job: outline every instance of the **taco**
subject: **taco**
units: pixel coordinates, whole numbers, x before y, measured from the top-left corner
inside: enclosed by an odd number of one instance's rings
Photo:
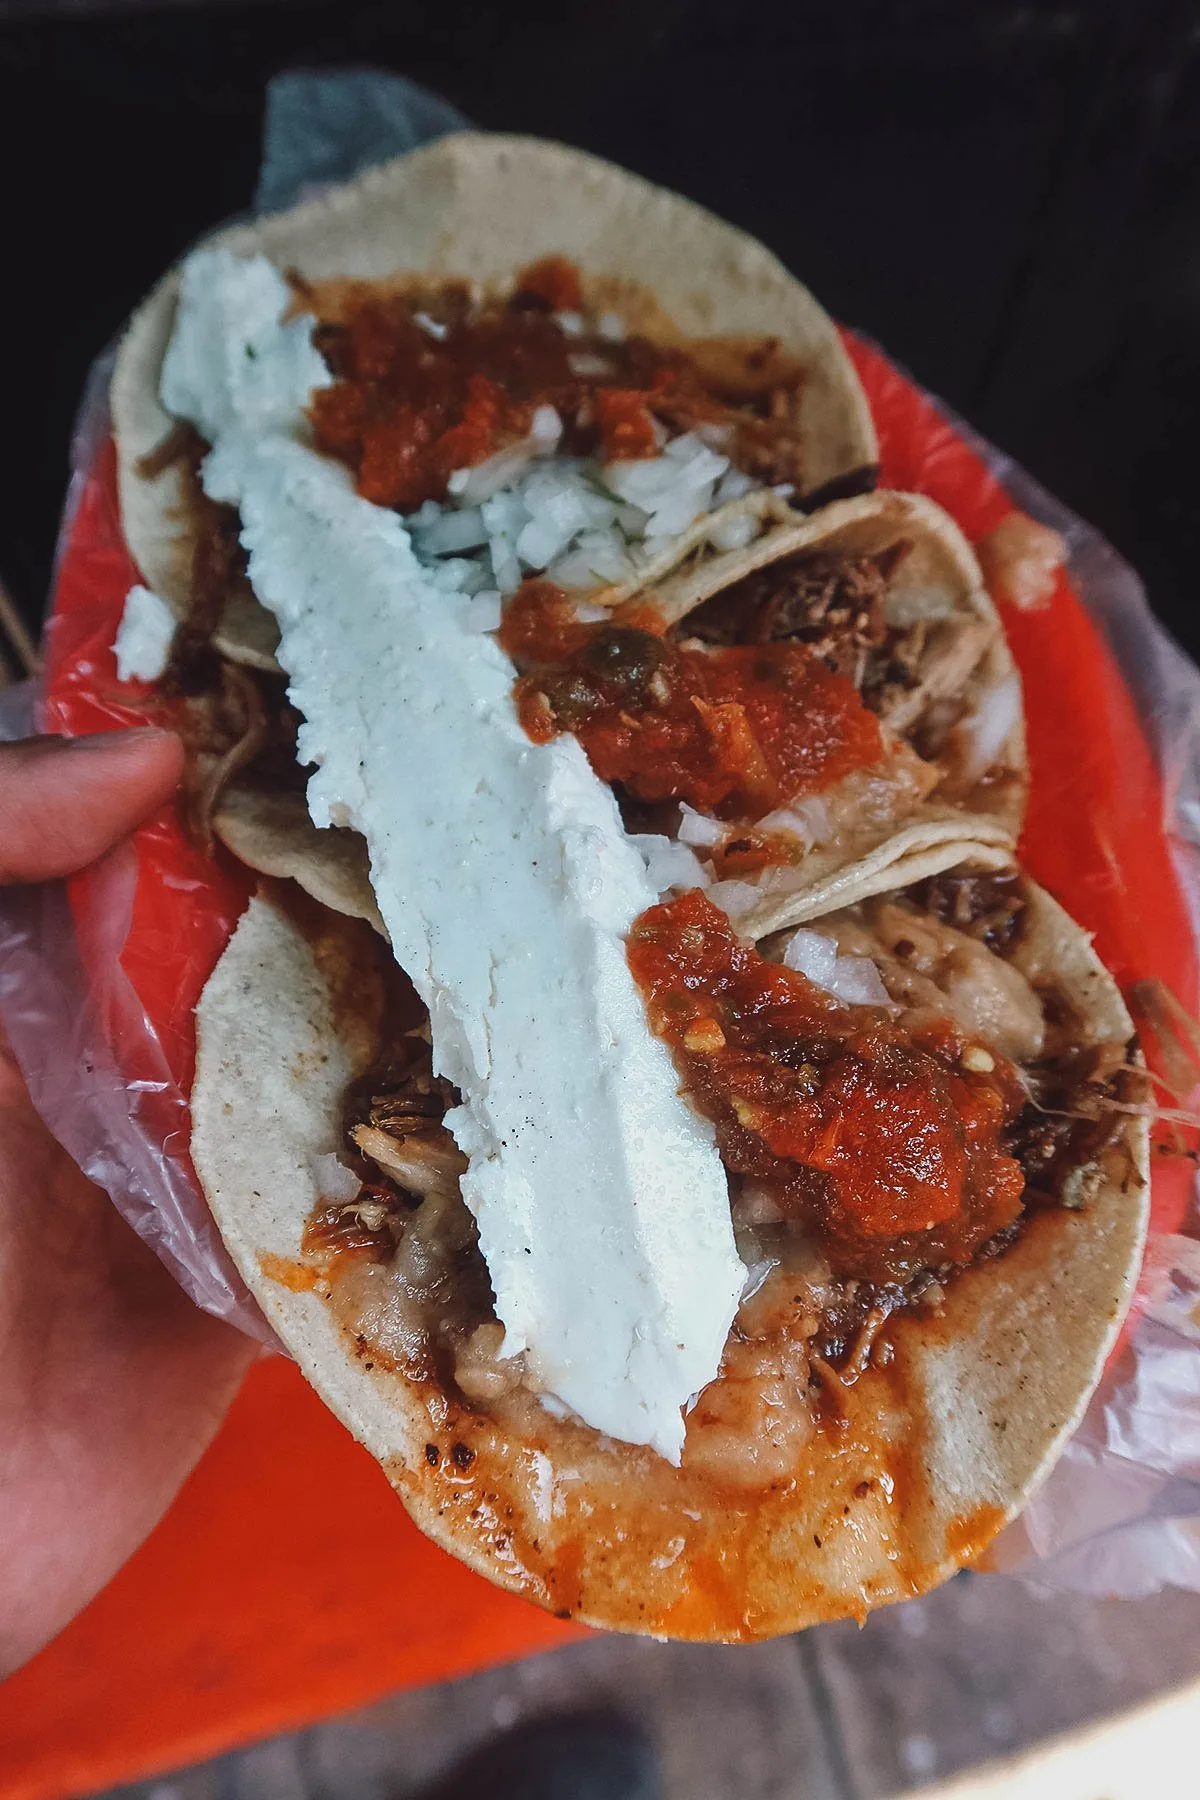
[[[364,494],[410,514],[422,512],[428,542],[490,551],[489,589],[549,563],[574,592],[616,577],[630,585],[672,564],[671,545],[700,514],[712,516],[678,550],[686,555],[710,529],[717,544],[745,543],[765,517],[788,512],[777,488],[804,505],[874,485],[878,452],[868,405],[834,326],[810,294],[758,243],[690,203],[581,152],[526,139],[472,133],[445,138],[282,214],[215,234],[210,244],[244,257],[260,252],[289,274],[342,378],[321,403],[317,437],[350,462]],[[147,582],[182,616],[202,610],[223,654],[270,669],[277,632],[236,573],[214,518],[197,519],[192,464],[158,393],[179,287],[177,272],[165,278],[136,316],[121,347],[111,392],[125,536]],[[567,478],[599,447],[607,458],[639,459],[622,493]],[[397,423],[393,387],[422,360],[423,406]],[[479,504],[504,487],[510,503],[480,520]],[[467,487],[447,491],[448,477],[472,469]],[[529,526],[516,569],[512,543]]]
[[[1128,1302],[1146,1222],[1147,1146],[1139,1060],[1126,1007],[1077,926],[1023,875],[962,869],[747,947],[699,892],[654,909],[635,925],[629,954],[692,1103],[715,1125],[745,1279],[717,1376],[694,1399],[680,1463],[588,1426],[539,1385],[536,1350],[510,1356],[462,1180],[467,1164],[444,1122],[459,1098],[431,1061],[429,1017],[372,932],[277,884],[252,902],[200,1002],[192,1155],[224,1238],[273,1326],[327,1402],[377,1458],[420,1527],[483,1574],[559,1613],[609,1627],[696,1639],[748,1640],[920,1594],[979,1552],[1040,1481],[1082,1412]]]
[[[754,544],[679,571],[656,586],[651,602],[675,637],[688,636],[710,645],[804,643],[836,670],[848,676],[873,712],[938,771],[932,798],[998,819],[1016,838],[1022,823],[1027,777],[1020,679],[976,556],[954,520],[932,501],[913,493],[882,492],[832,504],[802,522],[773,523]]]
[[[180,617],[168,684],[192,696],[196,818],[238,848],[238,815],[277,808],[299,723],[279,680],[277,623],[248,583],[238,508],[207,493],[198,471],[218,424],[193,403],[189,371],[167,355],[182,281],[208,293],[211,328],[242,361],[223,372],[257,424],[268,422],[271,344],[299,389],[287,399],[320,450],[349,469],[358,494],[401,515],[430,577],[469,600],[470,628],[496,633],[522,672],[521,714],[534,737],[572,730],[621,797],[627,823],[663,884],[708,880],[742,928],[753,934],[952,864],[965,847],[1003,862],[1020,825],[1025,769],[1019,682],[969,548],[944,514],[911,496],[831,503],[831,496],[874,482],[875,441],[863,395],[834,328],[814,300],[757,245],[680,199],[557,146],[475,136],[447,139],[285,215],[223,233],[150,296],[122,342],[112,392],[125,532],[143,574]],[[746,585],[796,580],[829,588],[803,627],[763,633],[763,607],[741,605]],[[246,309],[257,317],[263,344],[236,342]],[[770,604],[775,623],[796,625],[796,609]],[[293,806],[297,843],[311,832]]]
[[[672,865],[710,883],[712,896],[752,937],[950,866],[968,842],[979,858],[1005,863],[1020,830],[1028,784],[1020,678],[974,554],[953,519],[921,495],[881,492],[829,504],[805,520],[772,520],[747,548],[690,558],[630,598],[620,589],[590,597],[617,603],[601,623],[574,624],[559,592],[540,582],[526,583],[505,609],[499,638],[524,673],[517,691],[522,718],[535,738],[574,731],[599,773],[618,784],[625,816]],[[686,864],[670,845],[690,847],[699,861]]]
[[[204,993],[194,1100],[196,1166],[223,1233],[285,1342],[383,1462],[416,1516],[462,1557],[545,1604],[592,1620],[698,1637],[755,1636],[919,1590],[969,1555],[1008,1516],[1053,1452],[1100,1367],[1137,1260],[1146,1163],[1128,1018],[1084,940],[1047,899],[1010,870],[1014,812],[966,810],[1022,784],[1018,715],[969,786],[933,679],[937,633],[904,636],[903,559],[921,574],[922,604],[952,638],[987,629],[987,646],[962,679],[985,693],[989,657],[1008,670],[966,558],[938,520],[903,498],[838,510],[829,484],[861,479],[870,428],[829,321],[756,246],[587,159],[511,141],[455,140],[192,256],[135,320],[115,378],[123,508],[131,548],[180,615],[163,688],[181,699],[192,739],[195,814],[268,879]],[[866,661],[850,670],[799,632],[723,643],[718,613],[774,566],[780,532],[808,531],[792,502],[823,498],[844,591],[865,558],[894,652],[909,651],[917,694],[910,719]],[[675,627],[662,608],[718,568],[722,585]],[[950,1368],[982,1424],[929,1397]],[[818,945],[793,928],[818,913],[837,917]],[[877,946],[832,948],[829,930],[875,934]],[[977,887],[920,888],[953,866]],[[787,537],[786,577],[817,539]],[[722,560],[771,544],[764,570]],[[1003,1369],[986,1373],[981,1344],[998,1336]],[[1026,1355],[1024,1396],[1004,1383]]]

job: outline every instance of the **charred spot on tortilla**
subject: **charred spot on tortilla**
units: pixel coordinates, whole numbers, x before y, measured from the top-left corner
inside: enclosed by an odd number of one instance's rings
[[[807,511],[811,512],[840,500],[849,499],[871,493],[878,487],[881,471],[878,463],[870,463],[832,478],[816,488],[807,491],[798,496],[798,502]]]

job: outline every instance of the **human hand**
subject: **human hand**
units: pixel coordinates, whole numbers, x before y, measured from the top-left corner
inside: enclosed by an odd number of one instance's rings
[[[256,1350],[243,1333],[197,1309],[95,1185],[86,1179],[38,1118],[12,1056],[0,1038],[0,1678],[42,1648],[102,1588],[155,1525],[216,1432]],[[172,733],[119,732],[71,742],[45,738],[0,747],[0,883],[42,880],[75,872],[111,848],[168,799],[180,780],[184,752]]]

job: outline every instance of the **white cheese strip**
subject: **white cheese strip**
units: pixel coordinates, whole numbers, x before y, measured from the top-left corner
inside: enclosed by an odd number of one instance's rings
[[[494,641],[474,628],[471,601],[420,565],[398,517],[357,497],[345,469],[316,455],[255,402],[245,418],[222,330],[237,331],[236,308],[211,259],[185,289],[170,366],[189,375],[163,394],[198,422],[224,420],[202,476],[208,493],[239,507],[253,588],[278,619],[290,695],[305,719],[298,754],[320,766],[308,789],[315,822],[355,825],[367,838],[376,895],[396,953],[430,1009],[435,1063],[464,1096],[447,1121],[471,1163],[462,1188],[478,1224],[508,1353],[526,1350],[537,1383],[600,1431],[680,1459],[684,1406],[715,1376],[745,1276],[734,1247],[726,1181],[709,1126],[683,1100],[669,1053],[649,1030],[623,942],[634,917],[657,898],[610,794],[572,738],[535,747],[521,729],[512,701],[513,667]],[[255,362],[270,364],[276,352],[257,320]],[[295,360],[293,345],[280,343],[281,389]]]
[[[312,340],[312,317],[302,313],[283,324],[281,316],[291,305],[293,294],[275,267],[265,258],[238,259],[223,251],[196,251],[185,263],[176,325],[166,351],[160,379],[160,398],[167,411],[194,424],[211,444],[229,430],[261,432],[294,430],[314,388],[330,385],[331,378]]]
[[[175,627],[175,619],[167,605],[156,593],[142,585],[134,585],[128,592],[119,626],[112,647],[116,659],[118,680],[124,683],[134,679],[150,683],[160,678],[165,671]]]

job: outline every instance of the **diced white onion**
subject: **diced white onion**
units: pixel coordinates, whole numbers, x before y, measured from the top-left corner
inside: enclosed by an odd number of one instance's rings
[[[727,834],[727,827],[721,822],[702,814],[683,802],[681,806],[681,821],[678,833],[679,840],[684,844],[703,847],[712,847],[721,843]]]
[[[709,872],[687,845],[658,834],[631,834],[631,840],[643,857],[651,884],[661,896],[673,890],[681,892],[706,887],[710,880]]]
[[[801,974],[828,991],[834,991],[834,973],[838,952],[836,941],[818,932],[799,928],[793,933],[782,958],[785,966]]]
[[[484,502],[482,509],[484,521],[488,531],[488,542],[494,581],[502,594],[514,592],[521,582],[521,568],[515,549],[515,540],[522,509],[514,504],[510,497],[500,494]]]
[[[528,519],[517,540],[517,553],[530,568],[546,568],[565,551],[576,535],[594,528],[605,528],[613,522],[614,506],[576,477],[566,476],[550,469],[532,474],[521,489],[521,497]],[[624,540],[618,537],[615,542],[618,553],[624,553]]]
[[[954,595],[947,589],[927,584],[897,585],[889,587],[884,600],[884,617],[889,626],[903,630],[921,620],[935,620],[949,617],[954,613],[956,604]]]
[[[430,565],[430,571],[436,583],[440,571],[445,571],[450,578],[447,583],[451,591],[474,595],[493,586],[490,569],[490,557],[481,553],[473,558],[459,557]]]
[[[614,504],[615,521],[629,539],[640,539],[644,537],[648,514],[642,509],[628,502],[618,502]]]
[[[737,1221],[740,1225],[755,1226],[767,1225],[780,1222],[783,1215],[776,1199],[766,1188],[749,1179],[745,1179],[737,1195],[735,1204]]]
[[[742,881],[729,880],[713,883],[708,890],[708,898],[722,910],[734,924],[751,914],[763,895],[754,884]]]
[[[677,463],[684,467],[698,469],[705,478],[715,480],[729,467],[728,458],[709,449],[697,432],[686,432],[674,438],[665,446],[662,461]]]
[[[482,590],[472,598],[465,612],[465,620],[468,630],[482,634],[499,630],[502,618],[502,595],[498,589]]]
[[[437,341],[443,341],[449,334],[450,327],[446,324],[433,319],[429,314],[423,311],[416,311],[413,316],[415,323],[428,335]]]
[[[693,431],[669,440],[656,420],[662,455],[600,467],[558,451],[564,424],[555,407],[540,404],[534,411],[528,436],[477,465],[452,472],[444,505],[429,500],[406,519],[419,555],[436,567],[438,560],[465,555],[477,566],[474,575],[465,567],[447,583],[463,593],[496,588],[504,595],[513,592],[526,572],[544,573],[562,587],[575,591],[634,582],[647,562],[669,552],[678,535],[717,505],[751,490],[756,485]],[[719,551],[743,547],[762,529],[757,519],[740,519],[714,530],[711,540]]]
[[[450,490],[467,506],[476,505],[507,487],[516,480],[537,453],[537,445],[532,438],[525,438],[514,444],[507,446],[466,471],[466,478],[458,488],[452,485],[464,471],[454,471],[450,478]]]
[[[320,1198],[335,1203],[348,1203],[354,1201],[363,1186],[360,1178],[342,1162],[336,1153],[325,1153],[312,1156],[310,1163],[310,1173]]]
[[[568,365],[572,373],[581,379],[596,379],[601,380],[612,376],[615,372],[612,365],[607,358],[591,352],[575,352],[568,356]]]
[[[603,472],[604,483],[620,498],[641,508],[648,516],[644,534],[650,539],[682,533],[693,520],[711,509],[715,484],[729,467],[728,459],[711,451],[695,433],[685,433],[667,443],[661,456],[633,461],[619,461],[607,464]]]
[[[968,776],[982,775],[992,763],[1021,716],[1022,699],[1019,679],[1015,674],[1006,678],[984,695],[973,716],[960,721],[960,731],[970,745],[970,753],[967,771]]]
[[[872,1006],[887,1006],[891,1004],[889,995],[875,963],[869,957],[851,956],[839,956],[835,966],[836,994],[847,1003]]]
[[[799,928],[792,935],[782,959],[785,966],[804,975],[816,985],[848,1004],[869,1005],[889,1005],[889,997],[876,965],[868,957],[839,955],[836,941],[817,931]]]
[[[709,541],[717,551],[728,552],[744,549],[761,534],[762,522],[751,514],[744,514],[720,524],[709,532]]]
[[[808,849],[828,841],[832,833],[832,821],[827,803],[819,796],[810,796],[794,802],[791,806],[777,809],[760,819],[756,828],[759,833],[768,835],[781,834],[795,837]]]
[[[729,447],[733,437],[733,427],[727,423],[704,423],[696,427],[695,435],[711,448],[723,451]]]
[[[567,589],[587,589],[620,582],[629,578],[633,571],[633,566],[626,552],[621,534],[614,529],[607,532],[590,532],[581,534],[575,548],[567,555],[554,562],[546,571],[552,581]]]
[[[530,434],[538,447],[539,454],[546,455],[555,451],[561,438],[563,427],[561,417],[555,408],[548,404],[541,404],[535,410],[531,419]]]
[[[489,539],[479,507],[469,507],[459,510],[442,509],[432,523],[418,527],[415,533],[416,548],[425,555],[438,556],[457,553],[485,545]]]
[[[564,310],[553,313],[552,317],[564,335],[570,337],[577,337],[582,336],[585,330],[585,320],[582,314],[576,311]]]
[[[743,1303],[753,1297],[763,1286],[780,1263],[780,1259],[776,1257],[762,1257],[749,1264],[746,1268],[746,1273],[741,1298]]]
[[[752,478],[742,470],[735,467],[729,467],[721,478],[714,493],[714,505],[719,506],[743,497],[752,490],[756,485]],[[722,428],[728,434],[728,427]]]
[[[627,334],[625,324],[620,315],[611,311],[600,314],[597,324],[597,330],[599,335],[608,341],[616,343],[623,342]]]

